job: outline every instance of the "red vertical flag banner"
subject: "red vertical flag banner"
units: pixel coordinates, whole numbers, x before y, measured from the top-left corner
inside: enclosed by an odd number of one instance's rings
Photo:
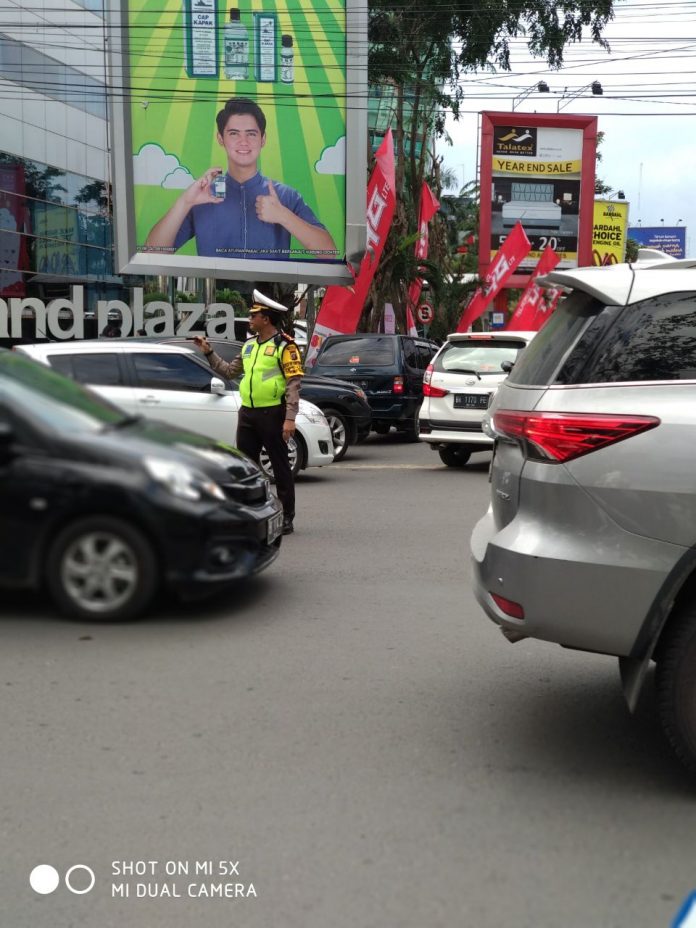
[[[415,246],[415,256],[417,260],[427,258],[429,249],[429,234],[428,229],[429,223],[439,209],[440,204],[433,194],[428,185],[424,182],[421,190],[418,227],[419,237]],[[413,314],[419,302],[424,280],[419,276],[411,284],[409,289],[407,306],[413,320]]]
[[[514,272],[532,248],[520,221],[518,221],[495,255],[488,269],[482,285],[476,291],[464,310],[457,327],[457,332],[466,332],[473,322],[480,317],[490,303],[500,291],[506,281]]]
[[[305,360],[306,367],[311,367],[325,338],[333,334],[349,334],[355,332],[367,295],[382,253],[395,209],[395,170],[392,132],[389,128],[376,154],[376,163],[367,187],[367,247],[353,285],[348,287],[332,286],[328,287],[322,302]]]
[[[536,282],[536,278],[549,272],[559,263],[560,257],[550,246],[546,246],[519,300],[516,308],[505,330],[512,331],[536,331],[533,327],[536,314],[543,302],[543,290]]]
[[[543,326],[555,309],[560,297],[562,293],[561,289],[551,288],[547,288],[543,292],[538,304],[535,315],[532,321],[529,331],[537,331]]]

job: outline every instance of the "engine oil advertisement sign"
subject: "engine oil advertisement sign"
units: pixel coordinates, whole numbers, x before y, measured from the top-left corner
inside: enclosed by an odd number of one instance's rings
[[[304,0],[264,11],[245,0],[230,8],[218,0],[125,0],[118,63],[122,65],[127,92],[123,104],[113,106],[122,123],[115,142],[124,144],[122,173],[116,164],[115,178],[123,183],[121,209],[129,235],[126,259],[132,272],[194,273],[245,279],[297,277],[332,279],[332,265],[341,276],[345,271],[347,207],[347,166],[350,162],[351,129],[357,121],[347,113],[347,10],[345,1]],[[363,186],[365,155],[352,159]]]
[[[604,200],[596,200],[594,206],[593,234],[592,243],[592,265],[597,266],[604,266],[612,264],[622,263],[625,259],[627,235],[629,206],[627,202],[615,202]]]
[[[533,248],[521,264],[521,269],[532,270],[546,247],[551,247],[560,257],[559,268],[577,266],[578,252],[578,231],[582,161],[583,132],[579,129],[528,126],[523,122],[511,122],[506,125],[496,125],[494,129],[491,169],[491,259],[495,256],[502,243],[519,220],[522,224]]]

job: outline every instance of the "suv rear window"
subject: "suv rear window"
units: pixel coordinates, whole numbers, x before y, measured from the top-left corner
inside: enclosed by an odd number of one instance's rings
[[[559,308],[529,346],[509,376],[509,382],[524,385],[610,383],[689,379],[696,380],[696,292],[667,294],[625,307],[606,305],[579,291],[575,291]]]
[[[501,374],[502,370],[501,365],[503,361],[515,362],[519,351],[525,346],[521,342],[512,340],[508,342],[496,339],[489,341],[458,341],[447,343],[441,352],[433,362],[435,371],[455,373],[462,372],[475,372],[481,374]]]
[[[364,365],[375,366],[388,366],[394,364],[395,356],[395,341],[391,337],[377,337],[349,339],[326,344],[319,357],[317,363],[323,365],[350,366]]]
[[[617,314],[614,324],[610,326],[597,346],[572,381],[576,383],[589,383],[672,380],[696,380],[696,293],[672,293],[653,298],[627,307]],[[577,350],[582,350],[582,338]]]
[[[604,304],[581,291],[573,291],[561,304],[527,347],[509,374],[508,382],[512,384],[542,386],[555,382],[556,375],[581,335],[604,308]]]

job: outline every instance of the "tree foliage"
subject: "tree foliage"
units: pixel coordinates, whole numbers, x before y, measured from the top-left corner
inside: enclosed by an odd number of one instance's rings
[[[371,293],[372,306],[366,307],[361,326],[372,327],[379,323],[379,308],[385,302],[393,303],[400,324],[405,319],[405,297],[410,281],[420,273],[415,261],[408,263],[397,256],[404,254],[404,244],[417,228],[418,204],[423,181],[427,181],[439,199],[451,180],[442,176],[441,162],[431,149],[432,142],[445,134],[445,117],[451,112],[457,117],[464,95],[463,76],[474,71],[510,70],[512,39],[525,37],[532,54],[545,58],[550,68],[561,68],[566,47],[585,38],[607,48],[602,32],[613,17],[613,0],[577,0],[568,3],[555,0],[480,0],[475,5],[468,0],[433,0],[426,4],[412,0],[371,0],[369,15],[369,83],[393,88],[395,99],[393,125],[396,164],[397,208],[379,271]],[[445,290],[466,263],[455,252],[447,220],[439,213],[430,227],[430,260],[440,268]],[[450,286],[449,302],[467,295]],[[397,280],[397,267],[408,277]]]

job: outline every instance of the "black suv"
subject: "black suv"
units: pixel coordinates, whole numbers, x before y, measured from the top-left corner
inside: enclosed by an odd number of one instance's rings
[[[17,353],[0,351],[0,586],[46,588],[63,611],[83,619],[104,620],[129,619],[140,613],[163,586],[185,595],[211,592],[263,569],[277,557],[281,541],[282,511],[259,467],[235,449],[206,438],[156,422],[127,415],[95,393],[56,372]]]
[[[334,462],[342,459],[351,445],[363,440],[369,435],[371,423],[371,410],[362,388],[354,383],[307,373],[302,379],[301,397],[321,409],[328,421],[331,429],[335,452]],[[231,361],[239,355],[243,346],[244,342],[211,337],[207,337],[210,344],[216,353],[226,361]],[[181,337],[157,338],[160,343],[184,345],[202,355],[192,340]]]
[[[311,373],[347,380],[361,387],[365,392],[372,411],[372,430],[385,435],[393,425],[415,441],[418,436],[418,414],[423,396],[422,390],[425,371],[439,347],[436,343],[421,338],[402,335],[380,334],[353,334],[330,336],[324,341]]]

